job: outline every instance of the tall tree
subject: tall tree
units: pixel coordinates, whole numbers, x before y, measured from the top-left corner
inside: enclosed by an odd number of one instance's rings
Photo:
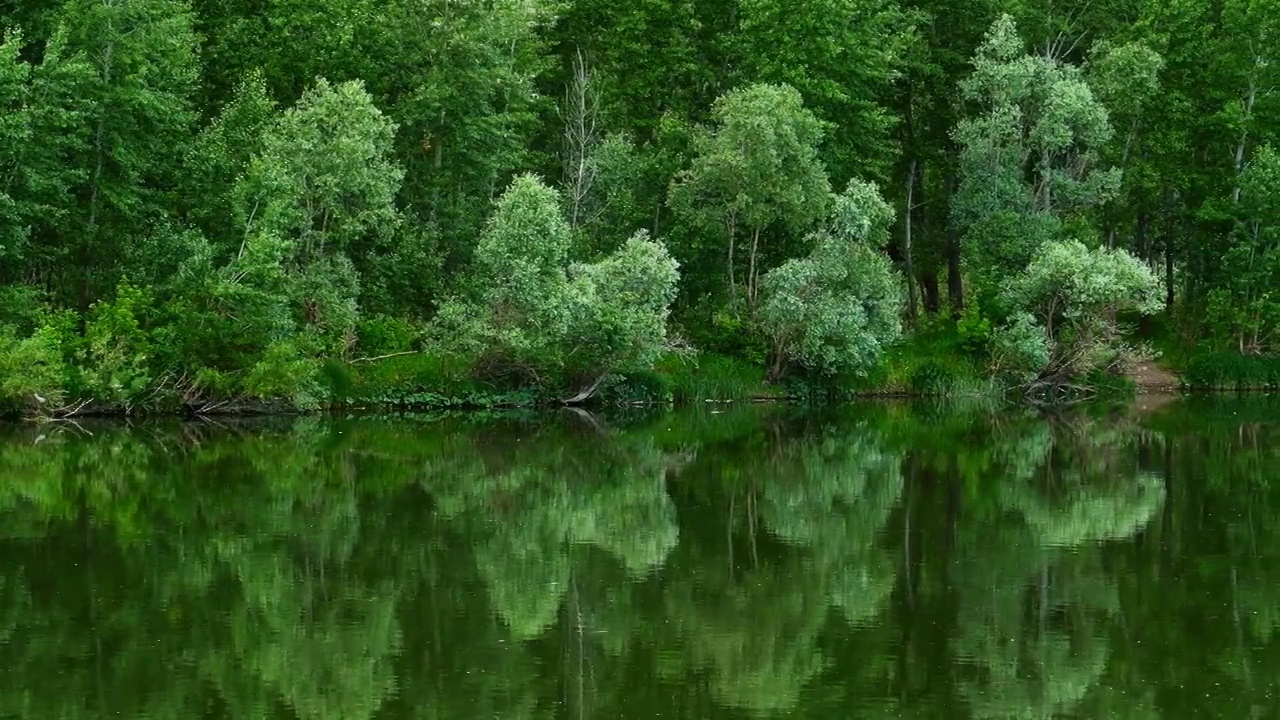
[[[759,276],[763,272],[762,239],[771,231],[802,233],[821,217],[829,206],[831,190],[817,147],[823,133],[823,125],[804,105],[799,92],[789,86],[755,85],[729,93],[717,101],[713,110],[715,127],[696,142],[697,154],[689,168],[674,178],[670,201],[680,214],[720,242],[725,251],[724,272],[729,302],[736,302],[740,285],[745,285],[747,306],[754,308]],[[746,273],[740,271],[737,258],[740,243],[746,245]],[[774,254],[775,263],[785,258],[785,248]]]
[[[357,269],[393,241],[400,218],[394,203],[404,173],[390,155],[396,126],[380,112],[360,83],[350,82],[333,86],[322,79],[283,115],[263,140],[263,151],[252,163],[239,189],[245,244],[253,236],[277,237],[287,242],[296,281],[295,295],[304,325],[319,327],[330,342],[341,343],[333,349],[344,350],[351,342],[359,283]]]
[[[191,10],[185,0],[69,0],[60,15],[60,24],[53,41],[55,63],[77,63],[92,69],[88,77],[64,73],[58,76],[72,86],[48,88],[51,95],[74,96],[77,126],[67,129],[84,140],[82,145],[65,148],[61,161],[80,173],[72,228],[64,225],[56,242],[73,249],[73,276],[63,278],[62,288],[84,306],[114,287],[131,259],[154,251],[151,244],[162,240],[155,231],[168,214],[167,203],[179,177],[183,149],[189,139],[194,116],[190,105],[199,71]],[[60,120],[71,119],[63,111]]]
[[[1098,152],[1112,133],[1107,114],[1076,67],[1025,52],[1012,17],[1005,15],[994,24],[974,60],[974,73],[962,84],[962,92],[978,109],[978,115],[962,120],[954,131],[961,146],[961,181],[952,211],[964,234],[966,258],[974,274],[989,292],[997,279],[1022,270],[1044,244],[1061,236],[1065,220],[1115,195],[1121,179],[1117,170],[1097,168]]]

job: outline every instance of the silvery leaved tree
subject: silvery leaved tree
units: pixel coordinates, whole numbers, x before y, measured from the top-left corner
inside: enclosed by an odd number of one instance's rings
[[[1027,54],[1012,17],[1005,15],[994,24],[973,60],[973,74],[961,84],[962,96],[980,110],[956,126],[961,178],[952,209],[954,221],[962,231],[967,269],[977,282],[980,296],[988,293],[1000,278],[1023,270],[1044,245],[1063,236],[1063,221],[1112,197],[1120,186],[1119,170],[1098,167],[1098,150],[1113,136],[1108,116],[1079,69],[1052,58]]]
[[[736,304],[740,287],[744,287],[748,307],[755,308],[760,277],[764,270],[762,256],[769,253],[770,230],[799,234],[813,226],[826,212],[831,194],[827,175],[817,149],[823,135],[823,125],[804,105],[800,93],[790,86],[757,84],[733,91],[719,98],[712,109],[715,128],[697,139],[693,164],[674,178],[669,199],[677,214],[723,244],[726,291],[731,305]]]
[[[881,251],[894,213],[872,184],[854,180],[837,199],[827,227],[809,237],[813,248],[807,256],[789,261],[768,273],[762,281],[762,301],[759,318],[774,347],[773,377],[780,376],[789,364],[795,363],[824,374],[863,374],[876,364],[886,346],[900,336],[904,296],[900,281],[888,258]]]
[[[664,246],[641,231],[612,254],[592,264],[571,263],[572,230],[563,212],[560,194],[534,175],[518,176],[498,203],[475,251],[474,296],[449,303],[442,312],[441,325],[452,329],[456,347],[476,360],[481,374],[520,374],[543,384],[568,385],[576,392],[569,400],[577,402],[588,398],[612,371],[648,367],[666,342],[666,324],[678,279],[677,265]]]

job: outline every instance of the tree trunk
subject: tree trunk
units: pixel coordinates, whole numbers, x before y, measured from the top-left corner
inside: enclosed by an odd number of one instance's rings
[[[1167,312],[1171,313],[1175,305],[1174,269],[1175,264],[1174,257],[1174,234],[1172,209],[1170,209],[1165,231],[1164,246],[1166,297],[1165,302]]]
[[[599,376],[593,381],[581,389],[572,397],[562,400],[563,404],[569,406],[579,405],[584,403],[592,397],[606,378],[607,378],[609,373],[604,373]]]
[[[757,261],[759,240],[761,234],[761,230],[758,226],[753,229],[751,251],[750,249],[748,283],[748,301],[750,314],[754,317],[757,299]]]
[[[591,156],[598,139],[596,124],[597,106],[592,74],[580,50],[578,50],[573,61],[573,77],[566,91],[565,105],[562,113],[565,126],[565,151],[564,159],[570,206],[570,226],[576,230],[583,221],[583,216],[596,177],[592,167]]]
[[[1242,190],[1239,179],[1244,170],[1245,158],[1248,136],[1248,125],[1257,95],[1256,79],[1251,74],[1246,98],[1244,104],[1244,114],[1243,125],[1234,154],[1234,163],[1236,174],[1236,181],[1232,193],[1233,203],[1239,203]],[[1255,60],[1255,69],[1259,66],[1259,61]]]
[[[912,254],[912,239],[914,207],[914,193],[917,180],[918,161],[913,158],[910,163],[906,184],[906,198],[904,220],[904,231],[902,252],[908,292],[908,317],[913,321],[917,318],[918,314],[916,283]]]
[[[923,307],[925,312],[931,314],[936,314],[940,308],[940,288],[938,272],[934,269],[922,272],[920,279],[920,285]]]
[[[736,303],[735,246],[736,224],[735,219],[731,216],[726,222],[726,230],[728,238],[727,272],[728,288],[728,294],[731,306]]]
[[[964,309],[964,294],[961,264],[961,254],[960,241],[953,227],[948,232],[947,256],[948,268],[948,287],[950,307],[954,316],[959,317]]]
[[[949,305],[953,316],[957,318],[961,315],[964,309],[964,292],[961,263],[961,240],[954,222],[946,222],[946,240],[945,253],[947,262]],[[948,206],[955,196],[957,180],[953,172],[946,180],[946,199]]]

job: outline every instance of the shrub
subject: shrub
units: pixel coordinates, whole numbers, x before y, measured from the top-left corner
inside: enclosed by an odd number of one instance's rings
[[[145,400],[158,379],[150,365],[153,341],[144,325],[154,303],[149,291],[122,284],[113,301],[97,303],[91,308],[86,322],[82,346],[78,354],[82,395],[97,401],[129,410],[138,402]]]
[[[402,319],[383,315],[378,315],[368,318],[362,319],[357,326],[358,345],[361,353],[367,357],[373,357],[408,351],[413,348],[421,333],[420,329],[414,324]]]
[[[64,401],[67,370],[63,355],[63,334],[55,323],[45,323],[31,337],[19,338],[10,326],[0,326],[0,410],[24,414],[40,414],[51,411]]]
[[[760,322],[775,344],[775,378],[789,360],[827,375],[864,375],[878,363],[884,348],[901,336],[900,318],[904,303],[901,287],[888,258],[876,246],[884,236],[893,213],[873,185],[854,181],[839,200],[828,229],[811,237],[815,249],[806,257],[790,261],[768,273],[762,281],[763,300],[759,312]]]

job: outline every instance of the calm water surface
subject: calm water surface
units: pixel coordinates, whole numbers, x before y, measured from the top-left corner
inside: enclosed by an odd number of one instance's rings
[[[1222,399],[1177,403],[1154,410],[1115,409],[1046,413],[985,407],[871,406],[824,413],[758,407],[713,412],[587,416],[572,414],[140,425],[92,424],[0,427],[0,718],[172,718],[349,720],[427,718],[1269,718],[1280,709],[1280,402]]]

